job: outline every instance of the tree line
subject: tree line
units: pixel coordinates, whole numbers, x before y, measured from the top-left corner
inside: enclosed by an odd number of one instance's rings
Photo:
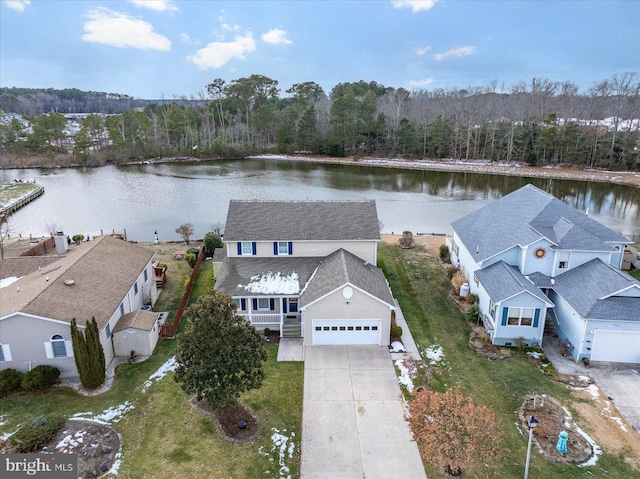
[[[322,154],[332,156],[372,156],[418,158],[484,159],[499,162],[525,162],[533,165],[560,163],[584,167],[629,170],[640,170],[640,82],[636,72],[629,72],[595,83],[583,92],[571,81],[559,82],[536,78],[499,88],[496,80],[482,87],[415,90],[387,87],[376,82],[348,82],[338,84],[328,93],[313,81],[294,84],[283,96],[276,80],[257,74],[231,81],[215,79],[199,95],[199,101],[179,100],[148,104],[143,108],[128,108],[122,114],[103,118],[98,115],[88,115],[75,138],[73,153],[81,164],[89,164],[98,153],[108,161],[119,162],[131,159],[176,156],[195,156],[206,158],[237,156],[263,152]],[[1,147],[18,155],[45,155],[65,151],[63,117],[58,113],[31,117],[33,133],[24,136],[22,126],[16,121],[1,127]]]

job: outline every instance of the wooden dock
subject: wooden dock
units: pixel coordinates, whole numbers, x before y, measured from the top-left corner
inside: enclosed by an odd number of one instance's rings
[[[5,183],[0,190],[0,215],[11,214],[44,194],[45,190],[44,186],[38,185],[34,183]],[[11,197],[14,189],[24,187],[28,185],[32,186],[31,191],[25,191],[25,193],[15,198]]]

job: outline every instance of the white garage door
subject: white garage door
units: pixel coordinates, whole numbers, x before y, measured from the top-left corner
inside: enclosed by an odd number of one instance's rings
[[[377,319],[373,320],[313,320],[313,345],[376,345],[380,344],[381,320]]]
[[[596,330],[592,349],[591,358],[592,361],[620,362],[631,363],[640,363],[640,332],[632,332],[608,331]]]

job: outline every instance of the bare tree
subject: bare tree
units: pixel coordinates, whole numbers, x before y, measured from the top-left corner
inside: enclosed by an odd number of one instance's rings
[[[175,232],[179,234],[183,239],[188,246],[190,242],[190,238],[194,233],[194,228],[192,224],[190,223],[183,223],[177,228],[176,228]]]
[[[4,252],[5,240],[10,237],[11,230],[11,226],[9,221],[11,216],[7,213],[1,213],[0,216],[0,259],[4,260]]]
[[[46,222],[45,227],[51,237],[55,236],[58,230],[57,231],[57,226],[56,222]]]

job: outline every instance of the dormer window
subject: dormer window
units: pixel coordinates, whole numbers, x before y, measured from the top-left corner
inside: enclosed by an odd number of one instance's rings
[[[255,256],[257,251],[256,242],[237,242],[237,251],[239,256]]]
[[[292,242],[282,241],[274,241],[273,245],[274,251],[274,256],[281,256],[292,255]]]
[[[567,269],[568,264],[567,261],[560,261],[558,267],[558,269]]]

